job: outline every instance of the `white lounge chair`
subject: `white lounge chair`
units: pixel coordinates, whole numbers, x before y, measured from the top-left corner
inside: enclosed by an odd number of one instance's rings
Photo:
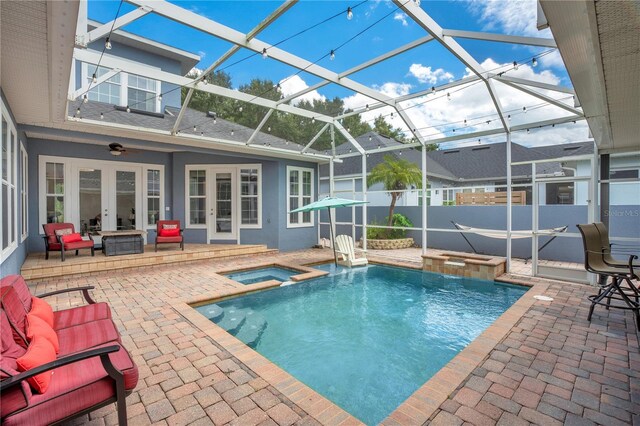
[[[336,248],[337,248],[336,253],[340,255],[338,260],[338,264],[349,267],[360,266],[366,266],[368,263],[366,257],[362,257],[356,258],[355,251],[357,250],[363,253],[367,253],[365,250],[357,249],[355,248],[353,240],[349,235],[339,235],[335,238]]]

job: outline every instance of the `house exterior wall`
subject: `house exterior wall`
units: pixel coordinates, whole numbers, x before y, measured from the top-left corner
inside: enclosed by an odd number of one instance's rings
[[[181,75],[181,66],[180,62],[160,55],[153,54],[149,52],[119,43],[116,43],[111,51],[106,52],[105,55],[110,55],[158,68],[163,71],[169,72],[175,74]],[[180,108],[181,104],[181,90],[172,90],[177,88],[171,83],[161,82],[161,89],[162,96],[161,112],[167,106]],[[81,71],[82,67],[80,61],[75,61],[76,89],[82,87]],[[102,52],[104,45],[104,40],[99,40],[90,44],[87,48],[98,52]],[[89,66],[90,71],[89,75],[93,73],[93,67]]]
[[[18,143],[17,144],[18,156],[17,163],[17,183],[16,187],[17,197],[17,214],[16,218],[17,224],[17,247],[9,254],[1,260],[0,267],[0,278],[12,274],[18,274],[27,255],[28,251],[27,238],[23,241],[21,236],[22,222],[22,216],[20,213],[24,207],[22,203],[21,191],[25,184],[23,180],[23,172],[20,155],[20,143],[28,151],[29,141],[24,133],[16,126]],[[16,121],[9,104],[2,90],[0,88],[0,99],[2,103],[8,111],[9,119],[16,125]],[[7,211],[6,206],[2,205],[4,215]],[[28,174],[32,172],[30,165],[28,165]],[[32,194],[28,194],[30,200]],[[30,229],[28,234],[31,235]]]

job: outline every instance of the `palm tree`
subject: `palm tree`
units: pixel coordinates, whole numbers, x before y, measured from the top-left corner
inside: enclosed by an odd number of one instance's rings
[[[388,226],[392,226],[393,220],[393,214],[396,203],[403,195],[403,191],[411,187],[422,188],[422,173],[419,167],[412,162],[389,155],[385,155],[384,162],[380,163],[373,168],[367,179],[368,187],[372,186],[379,183],[383,184],[385,190],[390,192],[391,198],[391,202],[389,210],[388,222]]]

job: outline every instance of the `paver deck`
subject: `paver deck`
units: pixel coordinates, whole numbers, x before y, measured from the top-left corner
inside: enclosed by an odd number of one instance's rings
[[[305,387],[236,347],[233,354],[224,347],[233,339],[216,339],[195,320],[175,309],[176,303],[231,290],[239,285],[215,273],[236,266],[240,268],[277,261],[304,264],[332,258],[329,250],[307,250],[295,252],[160,266],[46,279],[29,283],[36,294],[55,289],[94,284],[94,298],[111,304],[115,323],[123,334],[123,344],[129,349],[140,369],[140,382],[133,394],[127,399],[130,424],[228,424],[232,425],[349,424],[357,421],[332,407]],[[483,355],[477,356],[482,351],[472,351],[468,358],[478,365],[468,374],[457,374],[460,385],[441,393],[439,388],[424,386],[413,402],[387,420],[388,424],[545,424],[640,424],[640,356],[637,333],[631,314],[616,310],[596,309],[592,323],[585,321],[589,305],[585,297],[594,290],[586,285],[526,279],[552,298],[551,302],[531,301],[521,314],[510,316],[511,325],[503,330],[487,330],[498,342]],[[109,406],[76,420],[72,424],[116,424],[115,406]],[[55,309],[62,309],[82,304],[82,298],[72,294],[51,299]],[[439,403],[428,420],[420,421],[413,404],[428,403],[439,399]],[[442,383],[449,384],[457,378],[453,367],[447,377],[441,377]],[[286,385],[283,392],[272,385],[274,381]]]

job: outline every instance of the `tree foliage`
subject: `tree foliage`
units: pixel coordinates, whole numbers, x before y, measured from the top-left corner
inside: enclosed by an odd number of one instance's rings
[[[416,164],[404,159],[396,158],[391,155],[385,155],[383,162],[376,165],[371,171],[367,179],[367,183],[369,187],[381,183],[386,191],[391,195],[391,200],[388,218],[388,227],[393,225],[394,209],[397,202],[404,195],[403,191],[414,187],[420,189],[422,186],[422,174],[421,170]]]

